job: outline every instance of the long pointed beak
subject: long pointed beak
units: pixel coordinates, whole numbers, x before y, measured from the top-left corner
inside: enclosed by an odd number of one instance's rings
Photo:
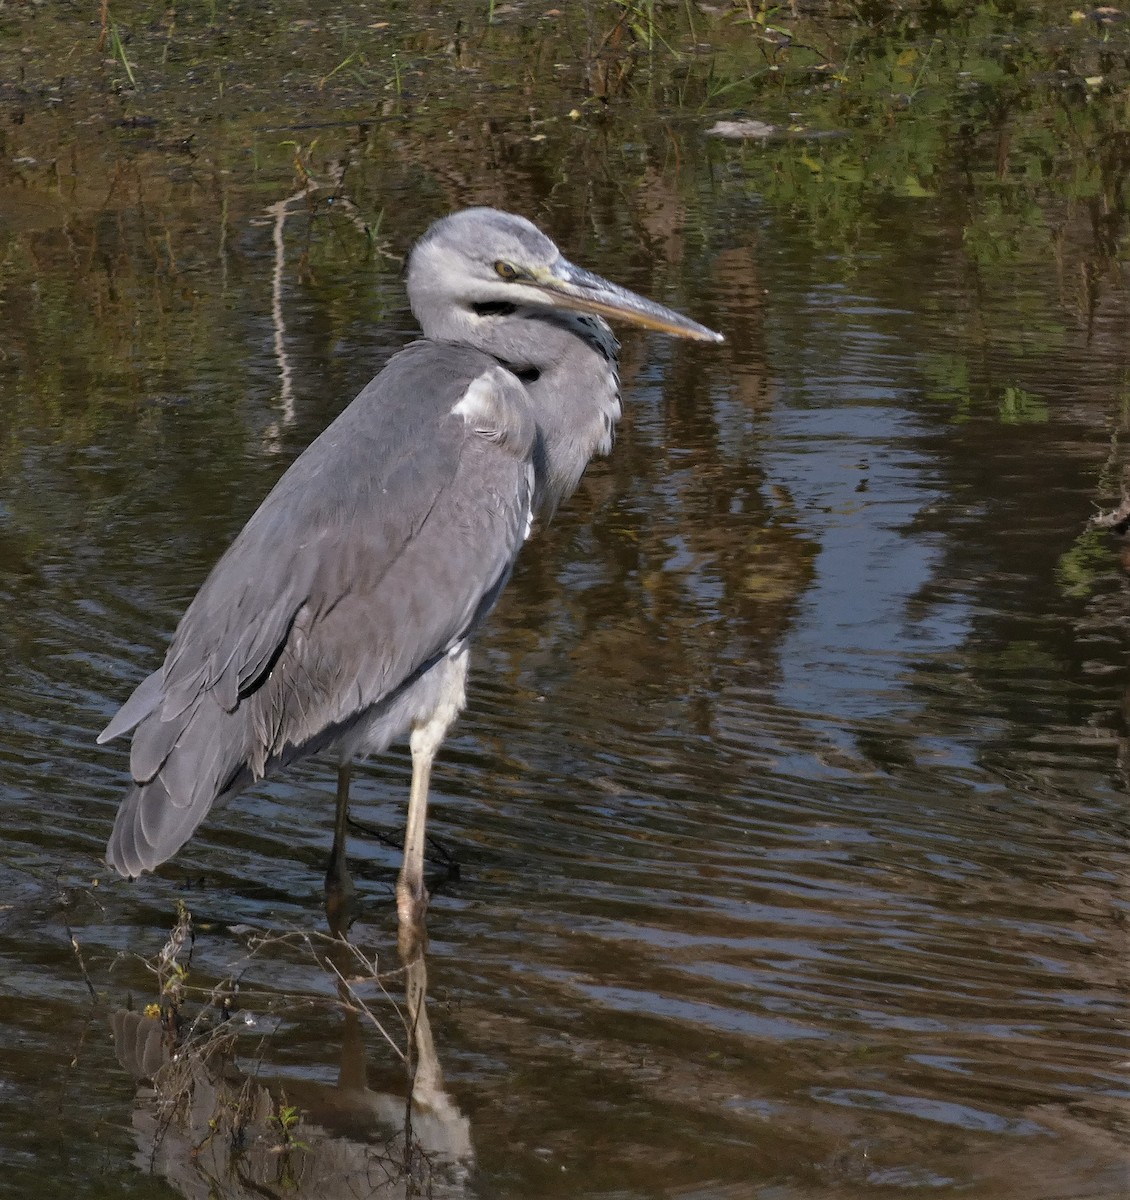
[[[626,321],[632,324],[674,336],[702,342],[720,343],[725,340],[722,334],[565,260],[561,258],[550,270],[525,282],[553,300],[554,306]]]

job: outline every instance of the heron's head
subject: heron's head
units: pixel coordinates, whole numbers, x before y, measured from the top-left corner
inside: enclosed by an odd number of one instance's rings
[[[679,337],[708,342],[722,342],[723,336],[702,325],[567,261],[552,241],[527,219],[486,207],[465,209],[436,222],[415,245],[408,262],[407,283],[411,306],[427,337],[441,337],[455,315],[464,329],[468,322],[480,321],[489,326],[492,318],[507,317],[518,311],[570,310],[626,322]]]

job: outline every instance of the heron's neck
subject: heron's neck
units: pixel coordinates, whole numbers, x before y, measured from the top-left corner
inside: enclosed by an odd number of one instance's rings
[[[539,516],[548,520],[561,502],[574,492],[591,458],[609,453],[621,411],[616,338],[606,323],[598,318],[573,313],[526,310],[476,313],[449,307],[442,309],[444,320],[423,325],[427,338],[469,345],[498,359],[522,379],[530,398],[539,434],[536,503]]]

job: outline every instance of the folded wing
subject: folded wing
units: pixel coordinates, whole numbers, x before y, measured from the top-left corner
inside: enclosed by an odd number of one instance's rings
[[[537,435],[525,392],[518,380],[486,356],[465,348],[420,341],[402,351],[290,468],[212,571],[183,617],[161,670],[144,680],[98,739],[102,742],[134,728],[130,762],[134,785],[122,801],[106,857],[121,874],[134,876],[170,858],[188,839],[220,795],[235,792],[279,763],[327,744],[414,679],[473,630],[497,597],[529,527]]]

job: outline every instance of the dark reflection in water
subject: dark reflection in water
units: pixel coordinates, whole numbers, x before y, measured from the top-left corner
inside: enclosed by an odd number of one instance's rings
[[[146,1076],[143,1017],[116,1017],[117,1050],[105,1014],[153,992],[147,968],[183,898],[201,926],[193,971],[220,980],[235,954],[223,922],[299,930],[317,923],[333,799],[330,773],[311,763],[217,813],[172,865],[131,887],[107,877],[99,861],[124,778],[123,752],[91,744],[118,700],[158,659],[187,598],[287,463],[412,332],[393,260],[439,211],[468,202],[502,203],[539,219],[577,259],[725,330],[719,355],[630,335],[624,349],[627,416],[613,459],[594,467],[574,503],[528,548],[477,652],[469,708],[436,773],[433,831],[460,854],[462,877],[436,890],[430,916],[431,1027],[453,1109],[473,1132],[475,1167],[450,1185],[481,1196],[849,1197],[931,1193],[1002,1198],[1120,1196],[1130,1191],[1128,1108],[1125,578],[1109,550],[1097,543],[1081,590],[1072,550],[1089,513],[1126,370],[1126,294],[1112,284],[1084,326],[1059,294],[1053,264],[1027,263],[973,287],[942,203],[892,200],[860,230],[851,261],[822,247],[817,230],[757,202],[738,151],[681,141],[678,173],[664,168],[668,130],[630,149],[585,142],[576,173],[554,168],[531,141],[473,130],[432,173],[411,124],[326,134],[325,163],[348,163],[349,194],[388,217],[372,249],[339,205],[294,203],[290,162],[255,170],[236,151],[214,172],[122,150],[109,203],[100,158],[76,140],[70,191],[15,214],[4,238],[0,480],[0,784],[6,831],[0,923],[0,1174],[16,1194],[197,1195],[191,1121],[148,1173],[153,1097],[135,1098],[130,1075]],[[272,1035],[252,1085],[316,1111],[340,1069],[341,1017],[330,1011]],[[410,768],[399,752],[361,772],[356,816],[398,832]],[[395,852],[359,836],[353,854],[371,928],[392,939]],[[352,1056],[356,1095],[391,1095],[395,1056],[370,1036],[364,1078]],[[271,988],[309,991],[314,968],[282,957]],[[609,165],[637,164],[640,196],[625,195]],[[71,935],[99,1000],[93,1009]]]
[[[446,1092],[426,1010],[427,969],[423,954],[414,955],[403,970],[405,1007],[400,1016],[408,1036],[399,1091],[381,1092],[368,1085],[363,1021],[393,1045],[392,1035],[362,992],[381,984],[360,948],[327,941],[311,960],[323,962],[343,1012],[338,1069],[331,1082],[293,1074],[274,1076],[262,1072],[263,1048],[279,1033],[278,1018],[295,1025],[287,1041],[299,1040],[298,1018],[311,996],[275,996],[276,1019],[272,1030],[236,1011],[219,1023],[200,1024],[210,1013],[201,1009],[190,1024],[187,1006],[167,1007],[165,1016],[119,1010],[111,1015],[115,1052],[123,1068],[139,1082],[133,1122],[138,1148],[136,1160],[142,1170],[162,1177],[183,1197],[288,1195],[298,1197],[357,1196],[464,1196],[475,1159],[467,1120]],[[260,935],[252,952],[268,956],[291,947]]]

